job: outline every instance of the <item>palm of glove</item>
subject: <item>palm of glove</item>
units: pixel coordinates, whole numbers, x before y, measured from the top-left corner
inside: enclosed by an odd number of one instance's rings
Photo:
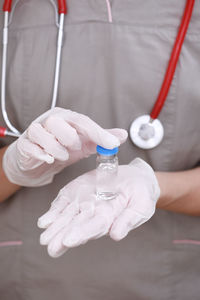
[[[126,236],[129,231],[139,226],[148,220],[154,213],[157,200],[159,196],[159,187],[153,171],[150,166],[140,159],[135,159],[131,165],[119,166],[117,185],[118,196],[114,199],[109,201],[101,201],[96,199],[95,190],[96,179],[95,174],[95,170],[85,174],[74,180],[63,188],[53,202],[49,211],[39,219],[38,226],[46,229],[41,236],[40,242],[44,245],[48,245],[48,251],[51,256],[56,257],[61,255],[69,248],[78,246],[85,243],[89,240],[98,238],[104,235],[109,234],[112,239],[116,240],[120,240]]]

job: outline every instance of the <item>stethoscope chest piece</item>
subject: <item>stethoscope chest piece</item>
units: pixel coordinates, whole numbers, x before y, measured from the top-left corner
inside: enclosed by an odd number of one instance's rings
[[[142,149],[151,149],[159,145],[161,142],[163,138],[164,134],[164,130],[162,124],[158,119],[152,120],[150,116],[151,115],[144,115],[135,119],[132,123],[130,127],[130,137],[133,143],[137,146]]]

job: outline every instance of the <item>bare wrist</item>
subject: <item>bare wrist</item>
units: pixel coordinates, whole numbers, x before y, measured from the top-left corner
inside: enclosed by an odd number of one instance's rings
[[[8,198],[18,190],[20,189],[20,186],[17,185],[10,182],[6,176],[6,175],[3,169],[2,164],[3,156],[7,148],[8,147],[5,147],[0,149],[0,192],[1,190],[0,197],[0,202],[2,202]]]
[[[155,172],[156,178],[157,178],[160,189],[160,196],[157,202],[157,208],[163,209],[166,206],[167,192],[166,184],[165,179],[165,174],[162,172]]]

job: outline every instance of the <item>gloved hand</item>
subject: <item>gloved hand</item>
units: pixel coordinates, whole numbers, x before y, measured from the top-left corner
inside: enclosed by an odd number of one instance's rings
[[[96,145],[98,144],[103,147],[110,149],[118,146],[126,140],[127,136],[127,132],[122,129],[114,129],[106,130],[102,128],[88,117],[84,115],[58,107],[48,111],[33,121],[27,130],[13,143],[9,146],[4,155],[3,160],[3,169],[8,179],[13,183],[24,186],[41,186],[52,182],[54,175],[69,165],[96,152]]]
[[[116,186],[118,195],[114,200],[106,201],[96,199],[95,190],[95,170],[87,173],[70,182],[60,191],[57,197],[52,203],[48,212],[38,219],[38,227],[47,229],[41,234],[40,241],[41,245],[48,245],[48,252],[50,256],[57,257],[63,254],[69,248],[78,246],[85,243],[89,240],[99,238],[109,233],[110,237],[117,241],[123,239],[130,231],[139,226],[151,218],[155,211],[156,203],[160,194],[159,186],[153,170],[148,164],[137,157],[131,164],[119,166]]]

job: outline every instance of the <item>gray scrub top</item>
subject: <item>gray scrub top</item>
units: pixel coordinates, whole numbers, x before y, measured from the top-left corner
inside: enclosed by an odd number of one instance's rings
[[[57,259],[49,258],[46,248],[39,245],[39,236],[41,232],[37,227],[37,219],[48,209],[51,202],[62,187],[75,177],[95,167],[95,156],[67,168],[57,176],[52,184],[37,188],[23,188],[8,200],[0,205],[0,300],[51,300],[58,299],[81,300],[170,300],[200,299],[200,218],[186,216],[158,210],[151,220],[139,228],[133,231],[122,241],[114,242],[108,236],[68,251],[65,255]],[[185,6],[185,0],[111,0],[113,23],[109,23],[106,0],[67,0],[69,9],[64,28],[65,33],[59,89],[58,106],[85,114],[105,128],[118,127],[128,129],[133,119],[139,116],[150,112],[158,94]],[[49,0],[21,0],[17,5],[10,28],[7,73],[7,109],[11,120],[22,132],[39,115],[49,109],[52,95],[56,49],[57,30],[55,24],[55,12]],[[169,171],[185,170],[198,166],[200,159],[200,117],[200,0],[195,3],[193,15],[166,103],[159,117],[165,128],[164,141],[156,148],[148,151],[138,149],[128,140],[120,149],[119,159],[121,164],[127,164],[138,155],[145,160],[156,170]],[[0,139],[0,146],[11,144],[13,138]],[[0,16],[1,36],[3,25],[3,12]],[[5,125],[0,115],[0,126]]]

